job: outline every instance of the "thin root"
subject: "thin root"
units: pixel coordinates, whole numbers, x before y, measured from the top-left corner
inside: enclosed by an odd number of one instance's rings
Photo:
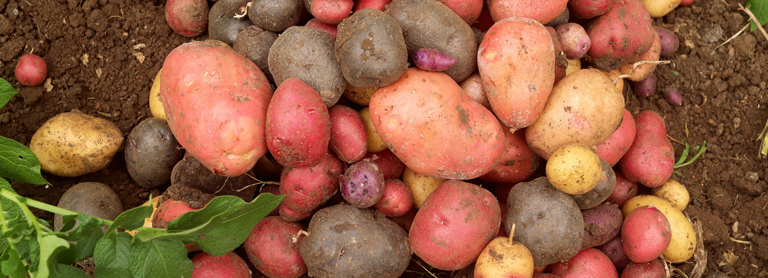
[[[421,267],[429,274],[433,277],[436,278],[438,278],[435,274],[430,271],[425,267],[418,261],[414,260],[414,262],[415,262]]]
[[[713,51],[718,49],[720,47],[728,43],[737,37],[746,30],[749,25],[748,23],[746,26],[745,26],[735,34],[727,40],[721,44],[716,47]]]
[[[305,236],[309,236],[309,233],[303,230],[300,230],[296,235],[292,236],[292,244],[293,244],[297,243],[299,238],[303,235]]]
[[[232,17],[235,19],[240,19],[247,16],[247,12],[250,7],[252,6],[252,2],[248,2],[245,7],[241,8],[241,10],[242,14],[240,14],[234,13],[236,14]]]
[[[747,245],[751,245],[752,243],[748,241],[739,240],[734,238],[728,238],[733,242],[734,242]]]
[[[682,142],[674,138],[667,134],[667,137],[672,141],[682,145],[685,146],[685,143]]]
[[[751,11],[747,9],[750,6],[747,6],[747,8],[744,7],[739,3],[739,6],[741,10],[748,14],[750,18],[754,21],[762,33],[764,37],[768,40],[768,34],[762,26],[762,23],[760,23]]]
[[[701,92],[698,93],[701,94],[703,98],[704,99],[702,104],[699,106],[702,106],[707,103],[707,99],[706,95]]]

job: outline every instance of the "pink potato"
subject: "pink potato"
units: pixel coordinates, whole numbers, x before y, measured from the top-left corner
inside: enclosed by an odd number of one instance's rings
[[[47,66],[44,60],[40,56],[33,54],[25,54],[20,57],[14,71],[15,77],[23,86],[37,86],[43,83],[47,75]]]
[[[459,85],[443,72],[431,72],[410,68],[395,83],[378,89],[372,97],[369,108],[374,127],[388,147],[407,167],[418,173],[442,179],[470,179],[478,177],[488,172],[498,163],[503,147],[502,127],[491,112],[465,94]]]
[[[268,106],[266,120],[266,139],[268,149],[279,163],[285,167],[311,167],[317,165],[323,158],[328,148],[331,135],[331,123],[329,113],[320,95],[311,87],[299,79],[295,78],[288,78],[278,86]]]
[[[443,71],[448,69],[456,63],[456,59],[448,54],[442,52],[436,49],[428,48],[422,48],[413,52],[412,59],[415,65],[419,68],[423,70],[432,71]]]
[[[305,8],[318,20],[324,23],[332,25],[337,25],[344,19],[350,16],[354,3],[352,0],[304,0]]]
[[[402,176],[405,169],[405,164],[394,154],[388,149],[375,153],[368,153],[364,156],[364,160],[369,158],[379,166],[383,174],[385,179],[400,179]]]
[[[599,157],[607,162],[613,167],[629,149],[635,138],[636,132],[634,119],[629,111],[625,107],[623,114],[622,122],[618,129],[611,134],[603,143],[597,146],[597,153]]]
[[[666,182],[672,174],[675,162],[674,157],[674,150],[670,141],[666,136],[666,129],[663,118],[654,112],[646,110],[640,113],[635,120],[636,124],[636,137],[630,148],[618,163],[621,171],[628,180],[638,183],[651,188],[659,186]]]
[[[358,112],[350,107],[337,104],[331,107],[328,111],[331,123],[329,148],[334,151],[341,160],[347,163],[352,163],[360,160],[367,154],[367,136],[365,127],[362,118]]]
[[[498,183],[510,183],[512,184],[524,181],[536,173],[540,166],[543,165],[544,160],[533,152],[528,145],[525,139],[525,133],[523,130],[512,133],[508,130],[504,130],[505,138],[504,148],[499,163],[489,172],[484,175],[479,177],[482,180]]]
[[[675,33],[663,27],[659,26],[654,26],[655,31],[657,32],[660,38],[660,49],[662,57],[669,57],[673,56],[678,49],[680,44],[679,39]]]
[[[497,22],[488,30],[478,49],[477,58],[479,71],[486,89],[486,93],[494,113],[498,117],[499,121],[514,131],[531,125],[540,115],[554,84],[555,53],[553,40],[545,27],[540,23],[529,18],[517,17],[511,17]]]
[[[582,26],[576,23],[567,23],[556,27],[557,35],[567,59],[581,59],[591,47],[591,40]]]
[[[484,5],[484,0],[441,0],[440,2],[444,4],[459,16],[463,20],[469,25],[473,24],[479,17]]]
[[[391,3],[392,0],[356,0],[353,9],[353,13],[363,9],[369,8],[376,9],[381,11],[385,11],[385,6],[390,3]]]
[[[418,211],[413,221],[409,234],[413,252],[431,266],[443,270],[456,270],[464,268],[474,262],[488,243],[496,236],[501,222],[499,204],[495,197],[487,190],[473,184],[455,180],[447,180],[429,195]]]
[[[246,253],[253,266],[259,271],[268,277],[275,278],[295,278],[307,273],[307,267],[299,253],[301,242],[303,237],[297,233],[302,230],[306,230],[305,225],[295,222],[288,222],[276,216],[270,216],[264,218],[257,223],[243,244]]]
[[[519,0],[488,0],[487,2],[490,13],[494,21],[498,22],[506,18],[513,17],[524,17],[532,19],[544,24],[548,23],[556,18],[566,9],[569,0],[551,0],[541,1]]]
[[[160,96],[170,128],[184,149],[214,173],[231,177],[242,175],[253,167],[259,158],[267,152],[265,135],[267,107],[272,97],[272,91],[266,78],[260,69],[250,60],[219,41],[196,41],[181,45],[175,49],[166,57],[161,75]]]
[[[195,254],[192,258],[194,269],[190,278],[250,278],[252,275],[245,261],[233,252],[230,252],[222,256],[216,257],[202,251]]]
[[[570,14],[578,18],[583,19],[588,19],[596,17],[604,14],[610,9],[613,4],[614,0],[569,0],[568,5],[569,10]]]
[[[618,271],[619,270],[624,269],[631,261],[626,255],[623,249],[621,238],[620,234],[615,237],[604,244],[597,247],[596,248],[606,254],[612,262]]]
[[[654,40],[654,33],[650,16],[644,4],[639,0],[616,0],[606,13],[590,21],[585,27],[592,43],[586,58],[598,68],[605,71],[610,71],[617,68],[626,63],[637,62],[639,57],[649,50]]]
[[[624,203],[633,197],[638,195],[638,183],[627,180],[621,172],[617,171],[615,172],[616,180],[616,186],[610,196],[605,200],[606,202],[618,205],[619,207],[623,207]]]
[[[669,245],[671,240],[672,233],[670,223],[662,212],[658,209],[654,207],[644,206],[633,210],[626,216],[621,230],[622,244],[624,252],[630,260],[636,263],[644,263],[655,259],[662,255]]]
[[[666,269],[664,265],[658,258],[649,262],[642,263],[638,263],[630,262],[623,271],[620,278],[666,278],[667,274]]]
[[[326,32],[327,33],[335,40],[338,32],[337,27],[336,25],[326,24],[315,18],[313,18],[306,23],[305,26],[315,28]]]
[[[318,165],[312,167],[284,168],[280,180],[280,192],[286,195],[281,204],[280,213],[281,217],[288,221],[296,221],[304,218],[308,216],[310,212],[326,202],[338,191],[339,180],[339,176],[342,172],[342,163],[330,150],[326,150],[325,155]]]
[[[623,220],[623,216],[619,207],[612,204],[602,204],[590,209],[582,211],[582,216],[585,222],[584,233],[582,240],[582,250],[584,249],[602,245],[618,235],[621,230]]]
[[[597,249],[593,248],[588,248],[581,251],[576,255],[568,260],[557,262],[549,266],[547,271],[553,274],[558,275],[563,278],[618,278],[619,276],[617,270],[609,258],[604,253]]]
[[[207,1],[203,0],[167,0],[165,8],[165,18],[168,25],[175,32],[186,37],[195,37],[205,32],[208,26],[209,7]]]
[[[399,179],[390,179],[385,181],[385,185],[383,194],[379,200],[374,206],[374,208],[384,213],[385,216],[390,217],[399,217],[408,213],[413,206],[413,195],[409,188]]]
[[[637,82],[632,82],[632,89],[637,97],[648,97],[654,94],[656,90],[656,82],[657,80],[654,74],[647,77],[647,78]]]

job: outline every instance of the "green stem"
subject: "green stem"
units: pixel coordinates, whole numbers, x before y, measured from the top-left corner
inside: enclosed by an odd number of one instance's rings
[[[693,163],[694,162],[707,150],[706,145],[706,141],[704,141],[698,153],[692,158],[688,161],[684,163],[680,164],[674,166],[674,170],[675,169],[687,166]]]
[[[25,203],[26,198],[5,189],[0,189],[0,196],[5,197],[17,204],[26,216],[26,220],[35,230],[35,235],[37,239],[38,244],[42,243],[42,235],[39,224],[37,221],[37,219]],[[33,278],[35,277],[35,273],[28,272],[28,275]]]
[[[32,199],[25,198],[7,190],[3,189],[0,194],[1,195],[6,198],[19,200],[28,206],[22,206],[25,207],[30,206],[39,209],[47,211],[55,214],[66,215],[78,215],[79,213],[65,209],[42,202]],[[113,221],[99,218],[95,218],[102,222],[102,225],[112,225]],[[39,226],[35,225],[37,230],[39,230]]]

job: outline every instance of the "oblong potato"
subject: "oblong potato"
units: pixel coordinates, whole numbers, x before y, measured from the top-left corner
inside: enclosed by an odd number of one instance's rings
[[[696,234],[691,223],[680,210],[677,209],[666,200],[652,195],[639,195],[628,200],[624,205],[622,209],[622,213],[625,218],[633,210],[639,207],[646,206],[653,206],[660,210],[668,220],[671,227],[671,240],[668,246],[662,255],[667,260],[673,263],[678,263],[683,262],[692,257],[696,249],[697,240],[696,239]]]
[[[372,97],[369,108],[374,127],[391,151],[409,168],[419,173],[445,179],[470,179],[478,177],[490,171],[498,162],[503,150],[504,134],[498,121],[490,111],[464,93],[460,86],[444,73],[425,71],[411,67],[399,80],[389,86],[381,87]]]

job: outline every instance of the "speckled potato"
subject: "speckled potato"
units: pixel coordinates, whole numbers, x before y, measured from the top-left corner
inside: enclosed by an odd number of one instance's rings
[[[671,228],[671,240],[668,246],[662,254],[665,259],[673,263],[678,263],[686,261],[692,257],[696,249],[696,234],[691,223],[680,210],[677,209],[667,201],[661,198],[651,195],[640,195],[632,198],[625,203],[622,209],[622,214],[626,217],[633,210],[639,207],[646,206],[653,206],[660,210],[669,221]]]
[[[437,178],[420,174],[415,172],[409,168],[405,168],[403,173],[402,180],[410,189],[413,196],[413,208],[420,209],[422,204],[426,199],[444,180],[444,179]]]
[[[30,143],[30,148],[40,161],[43,170],[55,175],[65,177],[75,177],[98,171],[106,167],[120,148],[124,140],[121,130],[113,123],[105,119],[92,116],[76,111],[60,113],[46,122],[34,133]]]
[[[546,175],[552,185],[559,190],[568,194],[577,195],[587,193],[595,187],[602,177],[602,164],[597,154],[585,146],[578,144],[569,144],[563,146],[556,150],[547,162],[546,167]]]
[[[533,258],[530,251],[522,244],[518,242],[514,242],[512,238],[504,237],[497,237],[488,244],[477,259],[474,270],[474,278],[481,278],[504,277],[532,277],[534,270]]]
[[[154,80],[150,91],[149,102],[150,109],[153,116],[167,121],[164,108],[161,100],[160,99],[160,80],[162,69],[158,71],[158,72]]]
[[[669,180],[658,187],[652,188],[653,195],[659,197],[668,201],[676,208],[681,211],[685,210],[690,200],[690,196],[685,186],[678,182],[674,180]]]
[[[343,93],[343,97],[357,104],[366,106],[369,105],[371,97],[375,93],[378,88],[377,87],[371,88],[359,88],[354,86],[348,83]]]

